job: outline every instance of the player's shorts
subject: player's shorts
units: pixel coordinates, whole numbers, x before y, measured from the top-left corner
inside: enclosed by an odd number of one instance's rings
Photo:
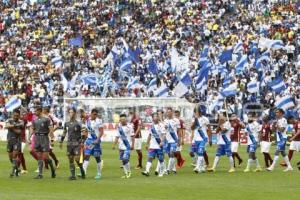
[[[166,150],[168,154],[175,153],[177,148],[177,144],[175,143],[168,143],[167,148]]]
[[[119,159],[123,161],[126,160],[128,160],[129,162],[130,158],[130,150],[119,150]]]
[[[24,153],[24,150],[26,146],[26,143],[25,142],[21,142],[21,153]]]
[[[199,156],[203,156],[203,155],[205,151],[206,143],[208,142],[204,141],[195,141],[196,151],[197,155]]]
[[[35,144],[34,148],[36,152],[49,152],[50,150],[50,143],[48,135],[36,135],[35,138]]]
[[[95,157],[100,157],[102,155],[102,151],[101,146],[100,144],[97,144],[92,147],[93,148],[85,147],[85,149],[84,154],[87,155],[93,155]]]
[[[8,140],[7,147],[7,152],[12,153],[14,151],[22,152],[21,151],[21,138],[11,138]]]
[[[261,147],[261,153],[269,153],[270,152],[271,144],[273,143],[265,141],[261,141],[260,143]]]
[[[149,149],[148,152],[148,157],[153,159],[155,158],[159,158],[157,159],[161,162],[163,162],[164,158],[163,150],[161,149]]]
[[[239,142],[231,142],[231,152],[237,153],[238,152]]]
[[[197,153],[197,147],[195,143],[192,143],[191,147],[190,145],[190,153]]]
[[[300,150],[300,141],[292,141],[290,144],[289,150],[291,150],[299,152]]]
[[[168,144],[169,143],[165,142],[163,144],[163,151],[164,155],[166,153],[168,153]]]
[[[142,138],[135,138],[134,145],[134,149],[137,150],[141,150],[142,148]]]
[[[286,140],[280,140],[282,141],[278,141],[276,146],[276,150],[279,151],[285,151]]]
[[[80,153],[80,143],[75,141],[73,142],[68,142],[67,149],[67,155],[70,156],[78,156]]]
[[[252,145],[248,145],[247,148],[247,153],[255,153],[257,148],[257,145],[255,144],[250,144]]]
[[[221,144],[220,146],[219,144],[216,154],[216,156],[222,156],[226,155],[229,156],[227,157],[232,156],[231,147],[231,145],[229,144],[225,145]]]

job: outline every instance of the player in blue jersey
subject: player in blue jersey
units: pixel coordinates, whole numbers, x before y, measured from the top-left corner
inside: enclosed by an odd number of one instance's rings
[[[277,143],[275,155],[272,163],[270,167],[266,169],[269,171],[273,171],[277,162],[279,158],[279,157],[280,152],[283,157],[285,164],[286,162],[287,167],[284,171],[284,172],[291,171],[293,170],[285,151],[285,147],[287,139],[287,135],[286,132],[288,124],[286,119],[284,117],[284,111],[281,109],[277,109],[276,112],[276,121],[273,123],[272,128],[274,132],[275,130]]]
[[[230,173],[235,172],[234,163],[231,150],[231,142],[230,135],[231,137],[232,128],[230,123],[223,114],[219,114],[218,126],[217,131],[219,133],[218,136],[218,142],[217,140],[218,147],[212,168],[208,169],[209,172],[214,172],[218,163],[220,159],[220,157],[225,155],[229,158],[230,164],[230,169],[228,172]]]
[[[95,177],[95,179],[101,179],[101,157],[102,153],[101,144],[101,137],[104,135],[102,119],[98,118],[98,110],[94,109],[91,112],[90,118],[87,119],[85,124],[86,128],[88,134],[84,144],[85,151],[84,152],[84,157],[83,168],[85,172],[85,174],[87,173],[87,169],[89,164],[90,156],[93,155],[96,161],[97,165],[97,173]]]
[[[146,176],[149,176],[150,168],[151,168],[153,159],[157,158],[159,163],[160,163],[160,168],[158,172],[159,173],[158,177],[162,177],[164,173],[164,157],[163,148],[165,137],[165,129],[163,125],[159,122],[159,118],[157,113],[152,113],[152,118],[153,122],[149,131],[149,135],[148,135],[146,148],[148,151],[148,159],[145,171],[141,173]]]
[[[201,111],[199,106],[198,109],[196,107],[195,112],[195,118],[193,124],[192,137],[191,135],[192,140],[194,143],[194,150],[197,155],[197,159],[195,169],[194,167],[194,172],[197,173],[201,173],[206,171],[205,167],[204,154],[206,150],[206,145],[208,141],[208,132],[210,129],[209,121],[207,117],[203,116],[202,117]]]
[[[135,137],[133,126],[127,122],[127,118],[126,114],[121,114],[120,117],[120,122],[118,126],[118,131],[113,144],[113,149],[115,149],[116,144],[119,143],[119,158],[122,162],[123,166],[124,174],[125,175],[120,178],[129,178],[131,177],[130,160],[130,151],[134,149],[134,139],[135,141],[134,135]]]
[[[253,114],[249,117],[248,121],[248,125],[246,126],[246,130],[248,146],[247,151],[249,156],[246,169],[245,168],[244,172],[250,172],[250,168],[252,163],[255,162],[256,164],[256,168],[254,171],[254,172],[258,172],[262,171],[262,170],[257,157],[256,158],[256,153],[257,145],[259,144],[259,140],[260,136],[259,135],[262,127],[257,121],[255,114]]]

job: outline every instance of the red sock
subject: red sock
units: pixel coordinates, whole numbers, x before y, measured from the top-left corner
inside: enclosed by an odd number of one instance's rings
[[[34,151],[30,151],[30,153],[35,160],[38,160],[38,154]]]
[[[142,154],[141,150],[137,150],[138,158],[138,166],[141,167],[142,167]]]
[[[23,170],[27,170],[26,164],[25,161],[24,154],[23,153],[19,153],[18,158],[19,156],[19,161],[21,162],[19,162],[22,166]]]
[[[289,161],[292,159],[294,151],[293,150],[289,150],[288,155]]]

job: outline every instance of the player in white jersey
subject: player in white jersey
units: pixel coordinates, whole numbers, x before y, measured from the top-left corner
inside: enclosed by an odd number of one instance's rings
[[[101,157],[102,153],[101,144],[101,137],[102,137],[104,133],[102,120],[98,117],[98,110],[94,109],[91,112],[91,117],[87,119],[85,124],[88,135],[86,136],[87,138],[84,143],[84,149],[85,149],[84,153],[84,157],[83,168],[85,172],[86,175],[87,173],[87,169],[89,164],[90,156],[93,155],[96,161],[97,165],[97,173],[95,177],[95,179],[101,179],[101,169],[102,171],[101,162]]]
[[[120,122],[118,126],[118,131],[113,144],[113,149],[115,149],[116,144],[119,143],[119,159],[122,161],[123,165],[124,174],[125,175],[120,178],[129,178],[131,177],[130,160],[130,151],[133,150],[134,146],[134,139],[135,133],[134,135],[134,130],[131,124],[127,123],[127,119],[126,114],[121,114],[120,117]]]
[[[277,146],[276,149],[275,155],[272,163],[270,167],[266,169],[269,171],[273,171],[277,162],[279,158],[279,156],[280,152],[283,157],[285,164],[286,162],[287,168],[283,171],[285,172],[293,170],[293,169],[289,161],[288,157],[285,152],[285,147],[287,139],[287,135],[286,132],[288,124],[287,125],[287,120],[283,117],[284,113],[285,112],[281,109],[277,109],[276,112],[276,121],[273,123],[272,128],[276,133]]]
[[[259,135],[262,127],[257,121],[257,117],[256,119],[255,114],[251,115],[248,120],[248,124],[246,127],[247,141],[248,145],[247,150],[249,156],[246,169],[245,168],[244,172],[250,172],[251,163],[256,162],[256,168],[254,171],[254,172],[258,172],[262,171],[261,167],[259,163],[258,159],[255,154],[256,152],[257,147],[259,143]]]
[[[220,114],[219,115],[218,126],[219,126],[217,130],[218,135],[218,139],[217,141],[218,147],[212,168],[208,169],[209,172],[214,172],[219,161],[221,156],[227,155],[228,159],[229,157],[230,165],[230,169],[228,172],[230,173],[235,172],[234,163],[231,150],[231,137],[230,139],[232,128],[230,122],[227,120],[226,119],[224,115]]]
[[[206,145],[208,141],[208,132],[210,129],[209,121],[207,117],[203,116],[202,116],[201,112],[200,107],[199,108],[194,110],[195,116],[194,122],[193,125],[192,136],[191,136],[193,143],[194,141],[194,146],[195,152],[197,155],[196,167],[194,168],[194,172],[197,173],[205,172],[205,165],[204,156]]]
[[[159,118],[157,113],[153,113],[152,116],[153,123],[152,123],[147,140],[146,150],[148,150],[148,159],[145,171],[141,173],[146,176],[149,176],[149,174],[153,159],[155,159],[156,156],[160,164],[159,175],[157,176],[162,177],[164,172],[164,159],[163,148],[165,137],[166,131],[163,125],[159,122]]]
[[[176,171],[175,164],[176,160],[175,157],[175,153],[177,150],[177,146],[180,145],[180,135],[178,135],[178,131],[180,127],[180,121],[176,118],[174,118],[172,108],[168,108],[167,111],[167,117],[163,122],[166,129],[166,134],[167,148],[166,150],[168,154],[169,158],[168,166],[167,168],[167,172],[169,175],[172,171],[175,175],[177,173]]]

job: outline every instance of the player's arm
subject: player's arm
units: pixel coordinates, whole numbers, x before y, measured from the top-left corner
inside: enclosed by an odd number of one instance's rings
[[[207,133],[210,147],[211,145],[212,147],[212,129],[210,124],[208,124],[207,127]]]
[[[10,121],[7,121],[5,124],[5,129],[10,129],[15,128],[15,125],[10,123]]]
[[[300,129],[299,127],[296,133],[295,133],[293,137],[290,138],[290,141],[292,141],[297,137],[300,135]]]
[[[104,134],[104,130],[103,126],[100,126],[99,129],[99,133],[97,137],[97,141],[96,139],[94,143],[96,144],[100,143],[101,139]]]
[[[67,133],[67,129],[66,124],[64,126],[63,133],[61,137],[59,148],[60,146],[61,150],[63,146],[63,142],[65,138]]]
[[[138,137],[141,130],[142,126],[141,120],[139,120],[139,123],[137,129],[135,133],[135,136]]]
[[[148,150],[150,144],[151,136],[151,135],[150,132],[147,138],[146,147],[145,146],[146,150]]]
[[[48,117],[48,122],[49,134],[51,141],[52,145],[54,141],[54,137],[53,124],[51,122],[51,121]]]
[[[112,149],[114,150],[116,146],[117,142],[118,144],[119,136],[116,136],[114,141],[113,144]]]

